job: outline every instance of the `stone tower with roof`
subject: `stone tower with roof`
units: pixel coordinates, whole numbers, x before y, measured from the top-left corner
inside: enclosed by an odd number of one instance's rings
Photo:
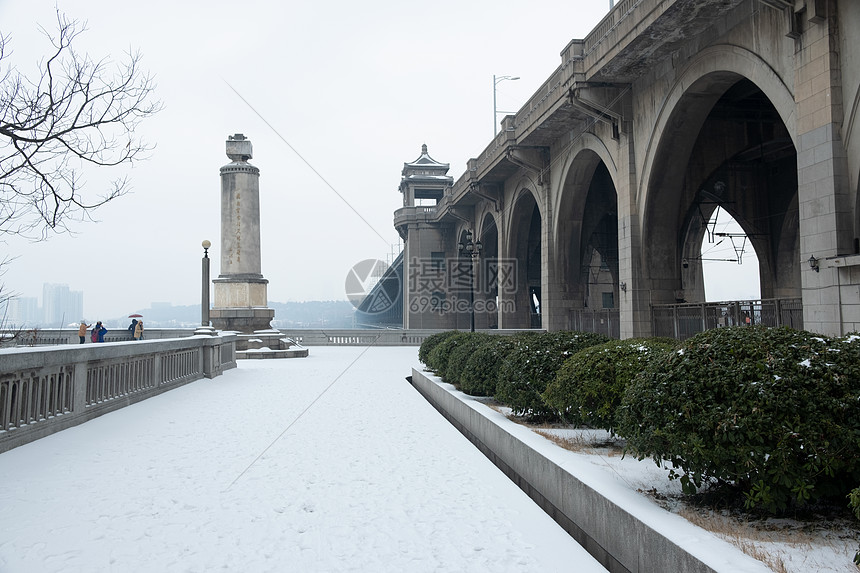
[[[429,155],[426,143],[421,150],[421,155],[412,162],[404,163],[399,189],[403,196],[403,207],[395,212],[395,226],[404,242],[403,265],[403,328],[449,328],[453,317],[451,313],[441,312],[441,307],[447,298],[445,280],[447,269],[447,253],[456,252],[455,239],[451,233],[450,226],[437,220],[437,207],[446,200],[453,184],[453,178],[448,175],[449,164],[436,161]]]

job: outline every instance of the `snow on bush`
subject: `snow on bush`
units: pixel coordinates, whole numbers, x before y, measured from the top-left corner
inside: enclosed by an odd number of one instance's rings
[[[467,368],[467,363],[474,350],[489,339],[499,337],[481,333],[466,333],[458,343],[451,351],[448,358],[446,371],[443,377],[444,381],[453,384],[460,389],[462,382],[462,378]]]
[[[673,339],[648,338],[638,339],[616,340],[581,350],[566,360],[544,393],[543,398],[547,405],[554,409],[568,423],[604,429],[614,433],[617,426],[616,413],[626,389],[633,378],[644,369],[648,361],[655,355],[675,349],[679,343]]]
[[[524,415],[531,421],[549,421],[558,419],[557,413],[544,402],[542,395],[549,383],[553,380],[564,361],[577,352],[585,348],[610,341],[611,339],[601,334],[563,331],[557,332],[523,335],[519,334],[514,336],[514,344],[499,368],[496,390],[496,399],[511,407],[515,415]]]
[[[428,357],[427,365],[433,372],[444,379],[447,373],[447,368],[449,359],[452,352],[458,345],[466,341],[471,333],[454,331],[454,334],[445,338],[433,348]]]
[[[452,336],[459,333],[455,330],[451,330],[433,334],[427,337],[422,343],[419,348],[419,352],[418,357],[420,362],[427,366],[431,371],[433,369],[430,363],[430,355],[437,345]]]
[[[495,396],[499,368],[502,361],[515,343],[514,338],[509,336],[492,336],[484,341],[472,351],[460,375],[460,388],[464,393],[475,396]]]
[[[821,499],[843,497],[860,481],[860,342],[849,338],[835,339],[789,329],[743,326],[712,329],[685,341],[682,352],[669,353],[649,363],[648,368],[629,385],[619,413],[618,433],[627,439],[628,448],[640,458],[649,457],[673,465],[672,478],[680,478],[684,490],[690,494],[703,485],[726,486],[743,492],[746,508],[758,508],[775,513]]]

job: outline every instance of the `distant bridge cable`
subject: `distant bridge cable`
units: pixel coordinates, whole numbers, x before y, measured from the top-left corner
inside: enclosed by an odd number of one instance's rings
[[[565,146],[550,162],[548,167],[551,168],[564,159],[565,153],[593,127],[599,121],[595,118],[589,117],[586,121],[584,126],[581,131],[568,142]],[[612,99],[606,107],[610,108],[622,98],[627,92],[631,90],[631,86],[627,86],[613,99]],[[500,216],[506,215],[509,211],[515,207],[516,201],[512,201],[502,209]],[[541,178],[543,175],[543,169],[541,169]]]
[[[337,196],[345,204],[388,246],[391,243],[369,223],[318,171],[278,132],[278,130],[270,123],[228,82],[222,78],[224,82],[248,107],[255,114],[274,132],[276,136],[282,140],[293,152],[300,159],[326,184]]]
[[[332,387],[341,377],[349,371],[352,367],[379,339],[382,335],[377,335],[375,339],[333,380],[329,383],[327,387],[309,404],[305,408],[296,418],[292,420],[282,432],[239,474],[223,491],[225,492],[231,488],[245,473],[259,461],[274,444],[278,442],[294,424],[304,416]]]

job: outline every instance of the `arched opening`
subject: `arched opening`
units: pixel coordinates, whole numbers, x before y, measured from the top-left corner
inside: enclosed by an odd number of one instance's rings
[[[855,200],[854,213],[855,217],[854,228],[853,249],[852,250],[853,254],[860,254],[860,172],[858,172],[856,180]],[[858,98],[860,98],[860,90],[858,93]]]
[[[504,282],[506,278],[506,270],[500,266],[498,247],[498,229],[494,217],[490,214],[486,214],[479,230],[482,249],[477,274],[479,278],[476,293],[476,324],[478,328],[487,328],[494,329],[499,327],[498,306],[499,284]]]
[[[581,282],[584,286],[583,307],[594,310],[604,310],[617,309],[618,293],[618,247],[617,196],[610,176],[604,164],[600,163],[595,170],[588,192],[583,218],[581,248],[579,253],[581,264],[580,268]]]
[[[737,74],[722,72],[708,75],[695,82],[680,99],[668,122],[672,129],[661,137],[649,185],[644,224],[644,269],[655,308],[655,334],[671,334],[660,328],[660,304],[698,304],[691,314],[697,313],[679,333],[676,322],[673,335],[686,337],[688,328],[697,331],[718,325],[704,318],[706,297],[703,258],[737,259],[739,250],[733,256],[709,257],[701,254],[718,241],[734,250],[744,246],[743,256],[756,252],[759,278],[759,298],[773,302],[774,310],[758,310],[759,314],[771,316],[775,324],[780,324],[780,300],[788,307],[799,309],[801,292],[797,195],[797,155],[790,134],[773,104],[757,85]],[[729,214],[738,226],[732,231],[716,231],[711,223],[715,215],[727,222]],[[796,316],[791,318],[792,325],[797,326]],[[750,257],[741,266],[753,263]]]
[[[573,162],[567,176],[559,209],[557,243],[560,247],[557,264],[563,306],[567,307],[568,318],[566,328],[585,331],[599,332],[615,336],[620,336],[618,315],[619,297],[619,274],[617,192],[608,169],[595,152],[588,150],[580,153]]]
[[[522,193],[515,205],[511,223],[510,242],[510,251],[514,260],[506,262],[512,267],[509,271],[517,278],[508,285],[499,284],[499,289],[509,289],[504,295],[500,294],[500,311],[503,315],[505,328],[542,328],[541,291],[541,228],[542,222],[540,210],[531,192],[526,191]],[[509,308],[505,301],[512,301],[513,305]]]
[[[705,302],[713,302],[743,300],[757,300],[761,299],[759,265],[758,257],[744,230],[729,213],[717,208],[708,220],[706,238],[701,244],[699,254],[703,279]]]

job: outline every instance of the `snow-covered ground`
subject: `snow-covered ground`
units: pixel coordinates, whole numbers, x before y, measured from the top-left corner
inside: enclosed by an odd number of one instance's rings
[[[669,469],[658,467],[650,458],[640,461],[630,456],[621,456],[619,444],[624,443],[602,430],[543,428],[532,428],[535,432],[551,439],[560,445],[567,440],[565,447],[575,450],[563,456],[579,475],[585,475],[596,469],[600,471],[607,483],[612,482],[628,490],[642,493],[662,507],[714,532],[717,538],[727,541],[763,562],[774,570],[786,573],[857,573],[859,569],[853,563],[853,557],[858,548],[857,522],[835,523],[824,521],[816,524],[789,519],[773,518],[752,523],[703,508],[695,509],[684,503],[679,480],[669,481]]]
[[[312,348],[307,359],[245,361],[219,378],[198,381],[0,455],[0,573],[82,572],[269,571],[488,571],[497,572],[603,571],[595,561],[449,424],[404,380],[417,363],[417,348]]]
[[[216,379],[198,381],[0,455],[0,573],[180,571],[492,571],[604,571],[577,544],[432,408],[404,379],[418,363],[417,348],[312,347],[309,359],[248,360]],[[640,510],[655,503],[636,491],[671,499],[679,490],[653,462],[619,457],[611,449],[590,446],[609,437],[591,430],[545,429],[538,432],[579,442],[582,451],[558,453],[563,464],[582,478],[603,484],[609,496],[621,486],[623,502]],[[858,571],[850,562],[857,545],[850,533],[809,527],[795,535],[757,531],[726,520],[724,538],[735,538],[769,557],[772,568],[793,573]],[[700,552],[710,547],[727,547],[699,538],[696,544]],[[537,449],[556,448],[538,437]]]

